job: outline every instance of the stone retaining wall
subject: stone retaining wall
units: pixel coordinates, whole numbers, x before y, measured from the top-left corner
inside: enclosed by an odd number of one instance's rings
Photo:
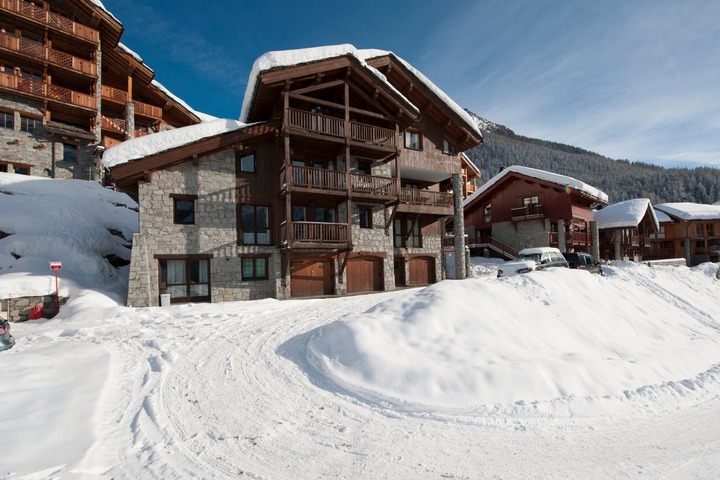
[[[52,318],[57,314],[56,299],[56,295],[46,295],[44,296],[33,296],[4,299],[0,302],[2,306],[2,313],[7,316],[8,321],[13,322],[18,322],[30,320],[30,308],[37,306],[42,306],[43,310],[43,318]],[[65,304],[68,298],[60,297],[59,302],[61,306]]]

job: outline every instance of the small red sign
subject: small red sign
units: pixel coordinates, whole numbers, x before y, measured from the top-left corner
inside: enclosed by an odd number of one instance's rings
[[[50,262],[50,269],[53,270],[61,270],[62,268],[62,263],[60,262]]]

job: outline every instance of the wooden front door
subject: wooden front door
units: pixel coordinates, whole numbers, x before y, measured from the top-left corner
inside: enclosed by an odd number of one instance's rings
[[[334,286],[332,262],[328,261],[296,261],[291,263],[291,296],[296,297],[332,295]]]
[[[348,293],[356,293],[376,291],[382,291],[384,286],[383,277],[383,259],[365,257],[363,258],[357,258],[349,260],[346,267],[347,275],[347,285]]]
[[[408,284],[413,285],[427,285],[435,282],[435,259],[431,257],[417,257],[409,259],[409,280]]]

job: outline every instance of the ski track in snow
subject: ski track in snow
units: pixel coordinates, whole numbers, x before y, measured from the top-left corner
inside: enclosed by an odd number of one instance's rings
[[[265,310],[259,302],[241,316],[214,312],[202,306],[139,310],[126,320],[118,313],[115,326],[63,331],[69,339],[103,344],[112,352],[111,379],[101,397],[98,440],[72,474],[118,478],[430,478],[453,479],[476,478],[586,478],[688,478],[720,469],[720,397],[699,397],[677,412],[634,415],[631,408],[625,418],[528,416],[504,415],[472,417],[398,412],[353,397],[313,370],[306,358],[305,346],[316,327],[346,315],[349,303],[356,312],[404,292],[393,292],[359,297],[269,303]],[[642,403],[642,395],[637,394],[633,401]],[[140,317],[140,326],[130,327]],[[164,328],[152,329],[160,322]]]

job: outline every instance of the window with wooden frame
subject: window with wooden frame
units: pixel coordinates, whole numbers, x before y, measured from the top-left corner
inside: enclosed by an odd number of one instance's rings
[[[14,129],[14,112],[0,111],[0,127],[12,130]]]
[[[210,261],[211,255],[158,255],[159,281],[159,294],[171,294],[171,303],[202,302],[210,302]]]
[[[359,224],[360,228],[371,229],[373,228],[373,211],[372,207],[368,206],[359,206]]]
[[[271,241],[270,236],[270,209],[268,206],[248,205],[242,205],[240,209],[241,218],[240,223],[242,232],[241,233],[242,244],[249,245],[269,245]]]
[[[492,221],[492,208],[491,203],[489,203],[484,207],[483,211],[484,223],[491,223]]]
[[[534,205],[538,205],[539,203],[539,197],[537,196],[531,196],[529,197],[524,197],[523,200],[523,205],[524,207],[528,207]]]
[[[242,279],[243,281],[262,280],[268,280],[268,256],[257,257],[259,256],[241,257],[241,266]]]
[[[20,130],[37,135],[41,133],[42,129],[42,120],[37,118],[28,117],[21,114],[20,121]]]
[[[418,222],[410,218],[396,218],[394,221],[394,235],[393,242],[395,248],[422,248],[422,239]]]
[[[191,225],[195,224],[195,215],[197,195],[175,194],[170,195],[173,200],[173,223],[181,225]]]
[[[453,155],[457,154],[457,149],[455,145],[447,139],[443,139],[443,153],[446,154]]]
[[[248,153],[238,154],[237,161],[238,171],[244,173],[256,173],[256,164],[255,153]]]
[[[407,129],[404,134],[404,144],[405,148],[417,150],[422,150],[422,133],[417,130],[413,130]]]

